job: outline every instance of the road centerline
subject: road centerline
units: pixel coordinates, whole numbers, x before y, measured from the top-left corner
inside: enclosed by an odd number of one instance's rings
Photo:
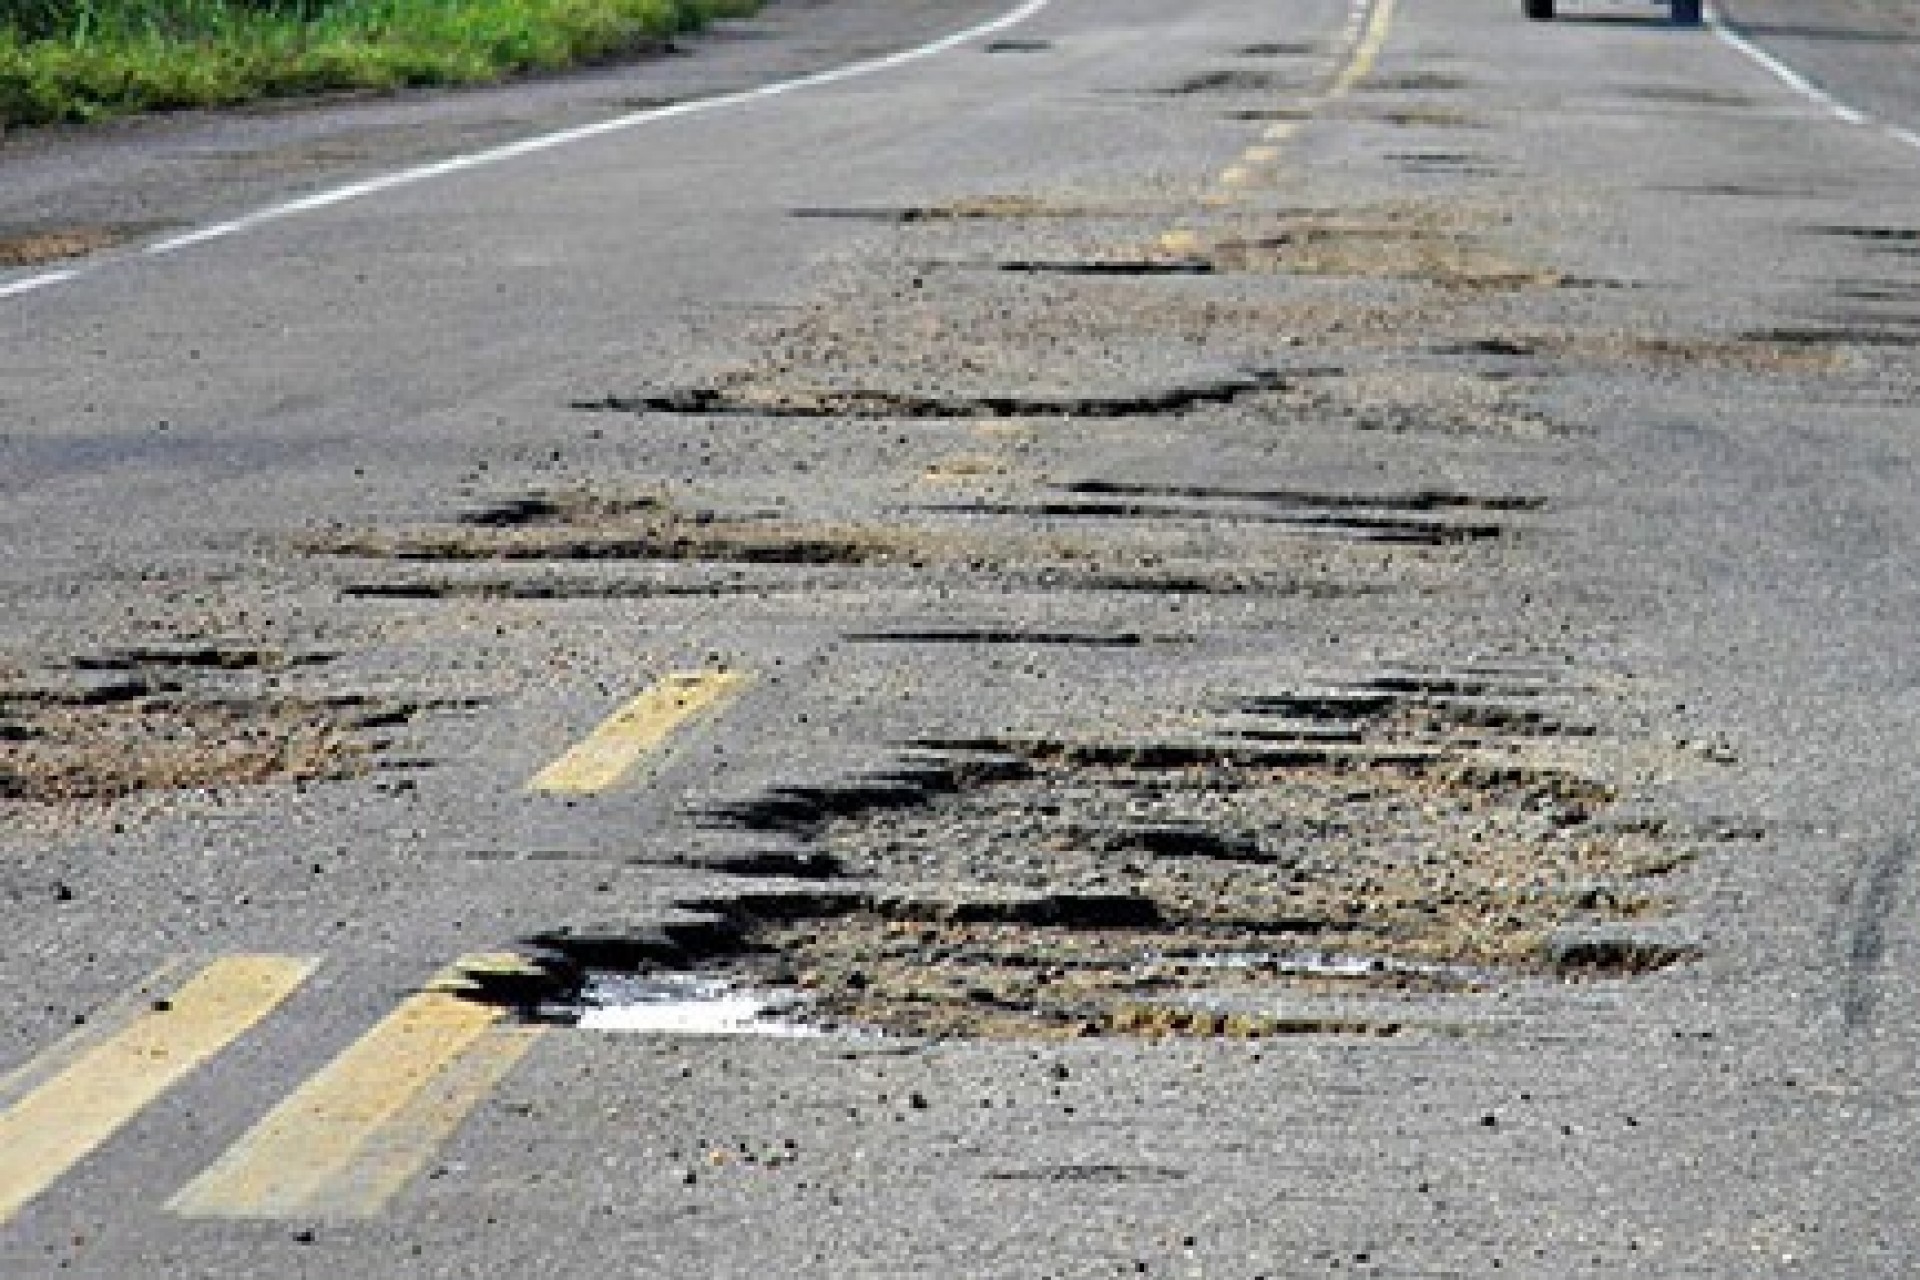
[[[466,971],[495,962],[495,957],[471,956],[458,961],[399,1006],[282,1101],[201,1174],[167,1201],[168,1210],[182,1217],[279,1218],[298,1215],[343,1218],[372,1218],[413,1178],[465,1118],[532,1046],[538,1029],[500,1026],[506,1010],[464,997]]]
[[[127,1011],[121,1024],[80,1052],[0,1114],[0,1220],[4,1223],[166,1091],[278,1007],[317,967],[319,961],[298,956],[249,955],[216,958],[167,997]]]
[[[659,750],[675,732],[739,694],[751,680],[742,673],[716,670],[669,674],[614,712],[582,740],[536,774],[528,784],[528,790],[544,794],[576,796],[599,794],[617,784],[645,757]]]

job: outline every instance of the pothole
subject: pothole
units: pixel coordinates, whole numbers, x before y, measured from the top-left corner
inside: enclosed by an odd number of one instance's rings
[[[775,791],[714,813],[715,821],[823,856],[833,875],[813,889],[747,891],[690,905],[723,918],[737,937],[712,963],[722,977],[801,992],[818,1021],[926,1036],[1387,1034],[1403,1020],[1365,1012],[1360,997],[1469,997],[1522,976],[1626,976],[1681,961],[1695,949],[1659,940],[1665,904],[1657,883],[1690,855],[1656,825],[1605,822],[1615,790],[1572,763],[1605,756],[1604,743],[1531,701],[1565,698],[1566,688],[1515,677],[1467,673],[1382,676],[1350,686],[1244,698],[1202,738],[1135,742],[1016,739],[921,743],[910,768],[842,784]]]
[[[339,588],[343,599],[422,601],[482,600],[487,601],[645,600],[710,599],[742,595],[767,596],[793,587],[781,583],[702,580],[682,583],[601,578],[586,579],[543,573],[535,577],[491,576],[475,578],[432,577],[398,581],[351,582]]]
[[[1627,96],[1649,101],[1676,103],[1691,106],[1716,107],[1732,109],[1746,109],[1755,106],[1754,100],[1748,96],[1693,86],[1644,84],[1623,86],[1620,91]]]
[[[323,662],[323,657],[290,658],[276,651],[242,647],[185,645],[141,648],[76,658],[68,666],[0,687],[0,799],[38,804],[112,800],[146,792],[336,780],[365,774],[388,743],[382,731],[406,724],[425,709],[423,704],[354,695],[303,696],[235,682],[233,677],[298,661]]]
[[[1842,347],[1895,348],[1903,349],[1920,346],[1920,331],[1893,327],[1889,322],[1870,325],[1836,324],[1798,327],[1782,327],[1752,331],[1741,336],[1743,340],[1778,347],[1822,350]]]
[[[1232,110],[1222,113],[1222,118],[1237,122],[1298,122],[1314,119],[1316,114],[1311,108],[1299,107],[1272,107],[1268,108],[1245,108]]]
[[[1085,530],[1048,527],[1020,512],[998,521],[986,507],[930,504],[907,509],[885,522],[816,522],[790,516],[683,508],[665,499],[630,501],[577,496],[499,502],[447,523],[336,531],[304,537],[298,545],[310,554],[400,565],[444,566],[437,574],[348,582],[341,589],[350,598],[404,600],[689,599],[782,591],[854,589],[866,579],[847,570],[972,582],[990,574],[994,589],[1220,595],[1260,594],[1336,598],[1373,594],[1384,588],[1386,564],[1367,550],[1390,546],[1406,562],[1391,565],[1396,574],[1447,572],[1446,565],[1420,548],[1476,540],[1486,522],[1434,520],[1438,531],[1412,527],[1423,519],[1356,512],[1320,527],[1253,512],[1239,541],[1224,548],[1205,511],[1177,509],[1122,521],[1084,521]]]
[[[335,655],[324,652],[291,652],[275,647],[265,647],[243,642],[189,641],[129,646],[123,649],[75,656],[68,663],[74,670],[136,672],[175,669],[213,671],[283,670],[299,666],[324,665],[334,660]]]
[[[581,499],[522,521],[468,520],[455,525],[314,535],[301,542],[309,553],[387,560],[434,562],[489,561],[612,561],[806,565],[882,565],[918,563],[929,554],[936,540],[911,530],[867,526],[812,524],[766,517],[683,510],[651,500],[629,504]],[[429,587],[436,595],[446,587]]]
[[[1234,93],[1264,93],[1287,87],[1280,79],[1268,73],[1241,68],[1227,68],[1197,74],[1155,91],[1161,95],[1178,97]]]
[[[1442,546],[1504,538],[1515,532],[1507,522],[1484,519],[1484,513],[1535,510],[1544,504],[1534,498],[1484,498],[1435,491],[1403,495],[1317,494],[1304,491],[1238,489],[1197,486],[1134,484],[1091,480],[1056,486],[1068,496],[1052,500],[1022,503],[975,502],[931,505],[927,509],[946,513],[1038,519],[1069,519],[1115,521],[1197,521],[1215,524],[1262,524],[1304,535],[1336,538],[1358,543]],[[1466,512],[1483,512],[1483,519],[1463,518]]]
[[[1895,255],[1908,258],[1920,257],[1920,228],[1880,225],[1859,225],[1837,224],[1818,226],[1809,229],[1815,234],[1849,241],[1863,246],[1870,252],[1877,255]]]
[[[1215,271],[1214,265],[1207,261],[1171,258],[1165,259],[1011,260],[999,264],[998,270],[1018,274],[1048,274],[1072,276],[1137,277],[1207,275]]]
[[[1381,112],[1377,118],[1388,124],[1404,128],[1427,128],[1472,129],[1485,127],[1484,122],[1460,110],[1433,109],[1394,110]]]
[[[998,628],[943,628],[918,630],[906,629],[849,633],[843,637],[848,643],[867,644],[986,646],[1020,646],[1134,649],[1151,644],[1191,643],[1191,637],[1149,637],[1137,632],[1076,632],[1021,630]]]
[[[1399,165],[1403,171],[1413,174],[1442,174],[1485,177],[1498,176],[1506,170],[1478,154],[1463,152],[1422,151],[1414,152],[1389,153],[1385,158]]]
[[[1503,290],[1564,287],[1568,279],[1563,273],[1520,265],[1482,243],[1478,236],[1439,209],[1407,205],[1323,212],[1297,211],[1269,220],[1265,225],[1251,224],[1202,246],[1195,255],[1225,271],[1280,272],[1309,275],[1411,280],[1450,288]]]
[[[705,416],[748,416],[761,418],[954,420],[1065,417],[1093,419],[1177,415],[1205,407],[1229,405],[1245,397],[1280,390],[1292,385],[1298,374],[1280,370],[1262,369],[1116,395],[1049,395],[1015,392],[962,395],[927,395],[875,388],[804,388],[761,383],[687,388],[639,395],[613,395],[573,403],[577,410]]]
[[[1763,341],[1754,336],[1727,338],[1694,338],[1632,333],[1604,334],[1531,332],[1494,334],[1445,343],[1432,348],[1437,354],[1514,360],[1624,364],[1661,369],[1694,369],[1733,370],[1758,374],[1773,373],[1800,374],[1834,371],[1844,363],[1834,353],[1808,349],[1804,345]]]
[[[1378,93],[1424,92],[1453,92],[1471,87],[1472,82],[1462,77],[1441,73],[1422,72],[1392,77],[1375,77],[1364,82],[1360,87],[1363,91]]]
[[[1027,195],[989,195],[936,204],[887,207],[813,206],[792,209],[790,215],[798,218],[867,221],[901,225],[975,221],[1108,216],[1113,212],[1081,204],[1063,203]]]
[[[1869,281],[1846,281],[1836,282],[1835,295],[1849,300],[1882,303],[1920,304],[1920,282],[1889,280],[1873,280]]]
[[[1404,492],[1346,493],[1264,487],[1256,488],[1094,480],[1083,480],[1058,485],[1062,491],[1079,495],[1115,495],[1261,503],[1319,511],[1369,510],[1407,512],[1527,512],[1543,510],[1547,504],[1544,498],[1525,495],[1480,495],[1451,490],[1423,489]]]
[[[1493,374],[1407,368],[1388,370],[1357,370],[1335,378],[1318,379],[1292,396],[1294,410],[1349,425],[1356,431],[1392,434],[1428,434],[1469,437],[1540,439],[1567,434],[1571,428],[1534,407],[1507,377]]]

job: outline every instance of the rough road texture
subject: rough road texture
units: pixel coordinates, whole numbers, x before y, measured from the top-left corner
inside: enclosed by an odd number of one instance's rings
[[[6,615],[0,653],[0,904],[9,925],[0,1062],[22,1061],[170,955],[269,949],[323,956],[326,978],[0,1231],[0,1273],[738,1275],[1898,1275],[1911,1255],[1909,1080],[1919,1018],[1913,903],[1915,413],[1920,153],[1877,128],[1843,126],[1705,34],[1673,32],[1634,7],[1530,26],[1504,3],[1373,9],[1370,41],[1338,4],[1069,4],[914,68],[592,143],[7,300]],[[383,1216],[365,1222],[181,1220],[158,1206],[289,1088],[455,954],[518,943],[552,965],[548,1012],[583,965],[707,970],[804,994],[839,1034],[808,1040],[611,1037],[555,1027]],[[749,692],[614,794],[570,802],[526,793],[525,780],[621,699],[664,671],[719,665],[752,675]],[[1822,64],[1890,123],[1913,123],[1910,48],[1835,3],[1782,42],[1853,30],[1873,52]],[[783,28],[657,70],[776,74],[807,62]],[[98,227],[139,220],[31,146],[35,191],[92,191]],[[161,222],[213,213],[158,181]]]

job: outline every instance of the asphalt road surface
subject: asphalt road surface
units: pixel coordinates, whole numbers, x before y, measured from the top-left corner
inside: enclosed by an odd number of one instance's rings
[[[1541,25],[1492,0],[933,3],[783,3],[660,59],[501,90],[143,122],[0,139],[0,990],[0,1274],[115,1276],[1897,1275],[1911,1268],[1920,998],[1913,779],[1920,774],[1919,538],[1920,94],[1913,15],[1889,5],[1741,0],[1707,30],[1669,29],[1656,6],[1593,4]]]

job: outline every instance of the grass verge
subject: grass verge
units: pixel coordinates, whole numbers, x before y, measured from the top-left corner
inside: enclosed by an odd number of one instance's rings
[[[638,51],[719,17],[741,15],[758,6],[754,0],[69,0],[0,0],[0,129],[67,121],[86,121],[146,111],[233,105],[258,99],[335,91],[481,83],[524,72],[550,70]]]

